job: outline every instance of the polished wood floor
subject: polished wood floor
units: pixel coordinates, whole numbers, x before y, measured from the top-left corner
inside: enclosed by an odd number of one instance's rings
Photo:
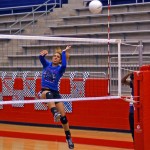
[[[56,138],[56,141],[36,140],[32,139],[16,138],[4,137],[0,137],[0,150],[68,150],[68,148],[66,142],[58,142]],[[123,141],[132,142],[131,134],[127,133],[107,132],[95,131],[75,130],[71,130],[73,138],[74,137],[86,138],[95,139],[114,140],[119,142]],[[20,132],[25,134],[27,133],[51,135],[65,136],[64,135],[63,129],[46,127],[40,127],[26,126],[12,125],[4,124],[0,124],[0,129],[1,131]],[[119,148],[103,146],[97,146],[88,144],[81,144],[75,143],[75,150],[128,150],[124,148]]]
[[[44,141],[36,140],[24,139],[12,138],[0,137],[0,150],[68,150],[67,144],[62,142],[56,142],[58,141],[54,142]],[[81,144],[75,144],[75,149],[73,150],[126,150],[128,149],[118,148],[109,147],[101,146],[97,146]]]

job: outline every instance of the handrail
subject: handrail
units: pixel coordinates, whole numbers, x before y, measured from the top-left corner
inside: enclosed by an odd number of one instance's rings
[[[38,9],[43,7],[44,5],[46,8],[46,9],[42,14],[37,17],[37,19],[38,19],[49,12],[54,9],[57,5],[58,4],[59,4],[60,7],[61,5],[61,0],[59,0],[59,3],[58,3],[57,2],[57,0],[53,1],[55,2],[53,3],[48,4],[48,2],[52,1],[51,0],[47,0],[46,2],[40,5],[39,4],[37,8],[32,10],[32,11],[28,13],[20,19],[16,21],[16,22],[9,26],[10,32],[11,35],[12,31],[12,27],[16,25],[18,23],[20,23],[20,30],[19,30],[15,33],[13,34],[16,34],[20,32],[26,27],[35,22],[35,20],[34,16],[35,18],[34,14],[38,12],[42,12],[41,11],[37,11]],[[30,15],[32,14],[33,16],[33,20],[29,23],[27,24],[23,27],[21,27],[21,22]],[[46,7],[50,6],[52,5],[53,6],[49,9]]]

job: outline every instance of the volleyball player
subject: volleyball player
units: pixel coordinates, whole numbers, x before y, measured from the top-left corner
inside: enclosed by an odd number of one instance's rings
[[[124,84],[130,86],[131,90],[131,96],[134,96],[134,88],[133,84],[134,76],[133,72],[131,72],[129,73],[123,77],[121,81],[123,85]],[[130,129],[132,136],[134,142],[134,109],[133,102],[130,102],[130,103],[129,107],[130,105],[129,113],[129,121]],[[128,77],[130,77],[130,80],[127,80]]]
[[[48,51],[46,50],[41,51],[40,54],[39,58],[43,66],[42,75],[41,88],[42,86],[41,93],[41,98],[44,99],[60,99],[61,97],[58,90],[58,83],[60,79],[63,75],[66,69],[67,63],[67,57],[69,60],[69,55],[68,51],[70,50],[71,46],[67,46],[62,52],[61,49],[57,49],[52,58],[52,61],[48,61],[45,57],[48,53]],[[71,135],[69,127],[68,119],[67,119],[65,111],[63,102],[51,102],[47,103],[48,107],[53,115],[54,117],[54,121],[56,122],[60,121],[61,122],[65,132],[66,138],[66,140],[70,149],[74,149],[74,144],[72,141]]]

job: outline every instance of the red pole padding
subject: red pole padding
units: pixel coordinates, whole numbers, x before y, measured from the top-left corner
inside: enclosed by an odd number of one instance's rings
[[[136,101],[140,101],[139,102],[135,104],[134,121],[134,126],[135,138],[134,140],[135,150],[150,150],[150,65],[146,66],[142,66],[140,69],[140,72],[135,72],[134,75],[134,96],[140,96],[135,98]]]

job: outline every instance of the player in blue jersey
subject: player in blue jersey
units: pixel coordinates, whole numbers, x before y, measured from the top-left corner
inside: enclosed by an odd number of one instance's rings
[[[123,85],[124,84],[130,86],[131,90],[131,95],[133,98],[134,94],[134,88],[133,84],[134,76],[133,72],[131,72],[129,73],[123,77],[121,81]],[[130,106],[129,111],[129,121],[130,129],[132,136],[134,142],[134,106],[132,100],[129,105]],[[128,77],[130,77],[130,80],[127,80]]]
[[[42,86],[41,94],[41,98],[44,99],[60,99],[61,97],[58,90],[58,82],[65,72],[67,64],[67,57],[69,57],[68,52],[69,49],[70,51],[71,46],[67,46],[66,49],[65,49],[61,52],[60,48],[59,51],[56,51],[52,58],[52,61],[48,61],[45,57],[48,53],[48,51],[46,50],[41,51],[40,54],[39,58],[43,66],[42,75],[41,88]],[[71,135],[68,122],[65,111],[63,102],[50,102],[46,104],[48,105],[48,107],[51,111],[54,117],[54,121],[57,122],[57,121],[61,121],[63,127],[65,132],[66,138],[66,140],[70,149],[74,149],[74,145],[71,138]]]

